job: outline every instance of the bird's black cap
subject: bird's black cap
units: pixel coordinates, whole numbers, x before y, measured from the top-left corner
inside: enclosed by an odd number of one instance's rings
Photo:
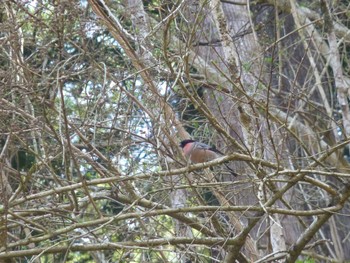
[[[195,142],[196,141],[191,139],[187,139],[182,141],[181,141],[179,146],[182,148],[184,148],[186,144]]]

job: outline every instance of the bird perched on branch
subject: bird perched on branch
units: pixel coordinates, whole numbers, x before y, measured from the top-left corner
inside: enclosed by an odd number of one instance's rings
[[[185,157],[189,159],[192,163],[201,163],[210,161],[218,158],[224,156],[224,154],[216,149],[211,147],[207,144],[196,141],[194,140],[188,139],[180,142],[180,146],[183,150]],[[232,175],[237,176],[237,172],[236,174],[227,164],[224,164],[227,169],[229,170]]]

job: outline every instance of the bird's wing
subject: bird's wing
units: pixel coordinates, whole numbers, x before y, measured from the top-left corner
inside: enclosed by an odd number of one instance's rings
[[[225,155],[223,153],[216,149],[204,143],[200,142],[196,142],[195,147],[195,148],[200,149],[209,150],[221,155]]]
[[[199,142],[195,142],[195,148],[208,150],[212,148],[211,147],[204,143]]]

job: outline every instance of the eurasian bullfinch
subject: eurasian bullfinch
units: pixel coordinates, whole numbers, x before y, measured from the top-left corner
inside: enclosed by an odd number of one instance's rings
[[[183,150],[185,157],[189,159],[193,163],[201,163],[210,161],[218,158],[224,156],[224,154],[208,145],[194,140],[189,139],[181,141],[180,146]],[[232,175],[237,176],[237,174],[226,164],[224,164],[228,170],[229,170]]]

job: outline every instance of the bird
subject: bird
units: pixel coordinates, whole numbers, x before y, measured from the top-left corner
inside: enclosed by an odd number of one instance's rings
[[[190,160],[193,163],[202,163],[210,161],[218,158],[224,156],[224,154],[218,150],[214,148],[213,148],[206,144],[195,140],[190,139],[186,139],[186,140],[181,141],[179,146],[181,147],[186,158]],[[236,174],[227,164],[224,164],[227,169],[229,170],[232,175],[237,176],[237,172]]]

